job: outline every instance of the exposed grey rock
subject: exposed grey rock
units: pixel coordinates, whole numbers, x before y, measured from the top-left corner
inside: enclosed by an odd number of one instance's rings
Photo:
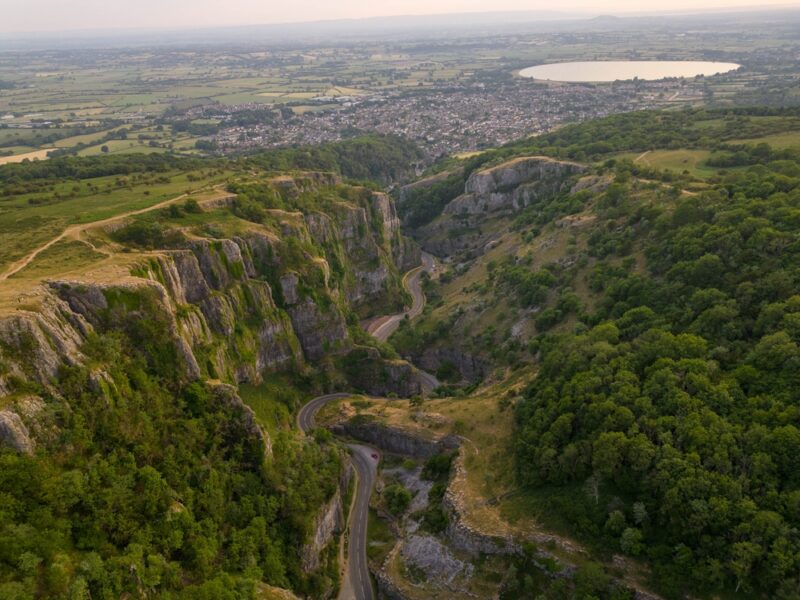
[[[313,361],[321,358],[327,353],[338,350],[341,342],[349,338],[343,316],[335,306],[331,305],[324,314],[310,298],[304,302],[289,308],[288,312],[295,332],[299,340],[306,358]]]
[[[585,171],[586,166],[576,163],[556,160],[548,157],[535,156],[517,158],[493,167],[473,173],[466,182],[464,194],[451,201],[444,209],[443,216],[419,230],[418,237],[424,240],[423,249],[439,256],[449,256],[459,252],[469,251],[479,255],[485,247],[495,239],[496,233],[482,231],[480,226],[486,219],[511,214],[539,201],[550,198],[567,189],[575,175]],[[455,230],[459,231],[459,235],[450,235]]]
[[[429,458],[444,451],[449,451],[459,447],[460,441],[456,436],[447,436],[428,439],[424,439],[413,432],[397,428],[390,427],[368,418],[357,416],[349,420],[335,425],[331,429],[337,434],[351,437],[377,447],[387,452],[418,458]]]
[[[541,199],[552,197],[563,189],[568,177],[586,169],[583,165],[555,160],[545,157],[528,157],[515,159],[492,168],[473,173],[468,180],[465,187],[465,194],[451,201],[444,209],[445,214],[456,215],[490,213],[501,211],[517,211]]]
[[[401,485],[411,492],[413,496],[406,513],[412,514],[427,508],[429,501],[429,492],[433,486],[433,482],[421,479],[422,467],[418,466],[411,470],[400,468],[383,469],[383,475],[393,477],[397,479]]]
[[[349,459],[340,479],[339,484],[334,495],[321,510],[316,519],[314,531],[310,540],[301,548],[301,562],[302,568],[306,573],[316,571],[320,566],[320,557],[323,551],[335,536],[343,532],[346,524],[345,514],[347,509],[342,502],[347,492],[353,472]]]
[[[190,250],[172,252],[169,257],[160,260],[162,271],[166,277],[165,285],[176,302],[180,304],[190,303],[197,304],[209,297],[211,291],[201,271],[197,257]]]
[[[59,369],[63,364],[74,365],[84,361],[79,348],[92,327],[83,317],[73,312],[68,304],[60,299],[42,290],[43,296],[40,312],[21,311],[0,320],[0,340],[6,348],[0,350],[0,356],[12,372],[44,386],[50,386],[57,376]]]
[[[475,194],[481,196],[508,189],[533,181],[540,181],[552,178],[562,178],[567,175],[584,171],[587,167],[578,163],[557,160],[544,156],[535,156],[531,157],[519,157],[490,168],[475,172],[468,178],[465,187],[465,194]]]
[[[407,596],[404,595],[388,574],[382,569],[377,571],[371,570],[375,579],[378,592],[378,596],[380,600],[408,600]]]
[[[411,565],[421,570],[426,576],[429,582],[442,582],[450,584],[458,577],[470,577],[474,570],[473,566],[454,557],[448,548],[441,543],[437,538],[429,535],[412,535],[403,543],[400,554],[407,565]]]
[[[593,193],[598,194],[604,192],[614,179],[610,176],[593,176],[589,175],[580,178],[571,189],[570,193],[574,194],[580,191],[587,190]]]
[[[296,273],[290,272],[280,278],[281,289],[284,301],[286,305],[290,306],[298,303],[299,299],[297,288],[299,281],[298,277]]]
[[[0,444],[10,447],[21,453],[28,454],[33,454],[35,446],[27,428],[18,414],[8,410],[2,410],[0,413]]]
[[[464,380],[471,382],[479,381],[485,377],[489,370],[489,364],[484,360],[480,358],[462,351],[456,348],[428,348],[418,357],[414,357],[414,363],[424,370],[430,372],[434,373],[446,362],[452,363],[458,370]]]
[[[404,360],[389,360],[381,358],[379,350],[372,348],[357,348],[348,355],[348,360],[355,365],[347,371],[348,381],[354,388],[376,396],[382,396],[395,395],[399,397],[408,398],[418,394],[423,394],[425,389],[423,374],[412,364]]]

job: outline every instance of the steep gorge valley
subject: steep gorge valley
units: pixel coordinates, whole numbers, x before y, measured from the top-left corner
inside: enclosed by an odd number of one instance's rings
[[[339,142],[323,157],[280,151],[236,160],[129,157],[64,158],[0,167],[0,230],[17,235],[0,256],[0,407],[0,596],[11,598],[330,598],[343,589],[356,597],[419,598],[796,598],[800,595],[798,361],[797,222],[800,203],[800,143],[779,149],[762,141],[776,131],[800,132],[797,110],[707,111],[636,112],[573,126],[459,159],[447,159],[411,182],[415,150],[386,137]],[[364,555],[374,579],[354,593],[346,559],[354,550],[352,501],[365,497],[346,445],[355,441],[369,448],[354,458],[376,467],[374,492],[367,491]],[[677,170],[641,159],[673,152],[702,154],[702,167]],[[371,181],[355,181],[350,151],[368,146]],[[385,342],[367,333],[390,314],[399,328]],[[316,398],[311,421],[302,408]],[[420,292],[426,302],[407,314]]]

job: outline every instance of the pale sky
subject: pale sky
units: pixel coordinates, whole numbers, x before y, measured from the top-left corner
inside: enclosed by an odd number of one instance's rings
[[[800,6],[800,0],[767,1],[761,0],[564,0],[560,3],[549,0],[0,0],[0,32],[56,31],[75,29],[195,27],[278,23],[386,16],[517,10],[549,10],[586,12],[592,14],[618,14],[634,11],[688,11],[734,7],[752,7],[767,4],[773,5]]]

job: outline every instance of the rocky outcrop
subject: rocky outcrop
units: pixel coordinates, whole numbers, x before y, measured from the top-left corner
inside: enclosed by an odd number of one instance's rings
[[[272,446],[271,439],[268,433],[259,425],[254,411],[242,401],[235,388],[226,384],[218,383],[213,385],[213,391],[215,399],[221,404],[238,412],[240,416],[239,423],[241,434],[256,440],[263,445],[265,457],[272,458]]]
[[[422,395],[426,388],[425,376],[415,366],[404,360],[390,360],[382,358],[378,350],[374,348],[366,348],[362,347],[353,350],[343,357],[340,364],[350,386],[355,389],[374,396],[388,396],[393,395],[404,398],[409,398],[415,395]]]
[[[403,542],[400,553],[406,565],[410,565],[424,573],[428,582],[450,584],[458,577],[470,577],[474,569],[473,565],[455,558],[448,548],[436,538],[430,535],[420,535],[414,534]]]
[[[563,189],[567,178],[585,170],[584,166],[577,163],[561,161],[539,156],[541,157],[520,157],[494,167],[473,173],[466,182],[465,194],[455,199],[445,207],[445,214],[476,214],[506,210],[516,211],[542,198],[551,197]]]
[[[352,466],[348,461],[347,466],[344,470],[336,491],[333,496],[320,512],[315,522],[314,531],[310,539],[301,550],[301,564],[304,571],[308,573],[315,571],[321,567],[320,560],[323,551],[333,539],[337,535],[344,531],[346,523],[346,508],[343,500],[346,496],[353,472]]]
[[[394,202],[387,194],[375,192],[372,197],[373,206],[382,221],[384,231],[390,243],[394,263],[401,272],[407,271],[421,264],[421,249],[412,240],[401,235],[401,225]]]
[[[292,307],[288,310],[294,330],[301,344],[306,358],[313,361],[321,358],[329,353],[339,350],[343,341],[348,338],[346,327],[343,315],[331,305],[324,313],[317,304],[309,300],[302,304]]]
[[[257,597],[261,600],[301,600],[301,598],[290,591],[286,589],[274,587],[264,583],[258,583],[258,593]]]
[[[0,413],[0,445],[8,446],[17,451],[24,454],[33,454],[35,446],[27,428],[18,414],[8,410],[2,410]]]
[[[471,383],[479,381],[485,377],[489,370],[488,362],[480,358],[462,351],[456,348],[427,348],[420,356],[414,357],[413,362],[425,371],[436,373],[442,365],[450,363],[457,369],[463,379]]]
[[[353,438],[377,447],[386,452],[425,459],[445,451],[451,451],[459,447],[460,442],[458,438],[454,436],[423,438],[418,433],[385,425],[367,416],[357,416],[345,421],[334,425],[331,430],[337,434]]]
[[[408,596],[404,595],[398,586],[394,582],[390,576],[383,568],[379,570],[372,570],[378,592],[378,598],[381,600],[408,600]]]
[[[69,305],[53,295],[44,293],[38,312],[24,310],[0,319],[0,362],[4,367],[0,374],[0,390],[6,390],[1,396],[11,393],[10,379],[16,377],[49,387],[58,375],[59,368],[64,364],[73,365],[80,363],[85,359],[79,350],[86,335],[91,329],[91,325],[82,317],[74,312]]]
[[[576,176],[586,170],[585,166],[577,163],[556,160],[548,157],[535,156],[517,158],[496,166],[473,173],[466,182],[464,193],[453,200],[446,206],[441,217],[417,231],[416,238],[422,240],[423,249],[439,256],[448,256],[458,253],[467,252],[478,255],[499,235],[493,229],[481,227],[487,219],[514,214],[528,206],[547,199],[570,189]]]
[[[446,532],[446,536],[453,548],[476,557],[481,554],[496,555],[510,555],[522,553],[522,548],[511,539],[498,536],[489,535],[471,527],[462,519],[455,499],[449,488],[443,500],[443,505],[448,515],[449,521]]]

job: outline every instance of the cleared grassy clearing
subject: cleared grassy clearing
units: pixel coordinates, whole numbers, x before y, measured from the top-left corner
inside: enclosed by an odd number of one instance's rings
[[[108,148],[108,154],[142,153],[147,154],[158,152],[166,152],[165,148],[149,146],[149,141],[130,140],[113,140],[84,149],[79,152],[77,156],[96,156],[104,153],[102,149],[104,146]]]
[[[107,255],[93,249],[90,243],[72,240],[62,240],[38,255],[36,260],[27,267],[11,277],[17,279],[32,279],[61,278],[68,279],[72,273],[81,273],[86,267],[107,257]]]
[[[289,378],[276,376],[257,386],[244,384],[239,387],[239,393],[242,399],[254,412],[259,423],[271,434],[290,430],[293,424],[291,413],[292,408],[302,401],[303,397],[302,393],[293,387]]]
[[[692,176],[703,179],[716,174],[720,169],[713,167],[709,167],[705,163],[711,154],[709,150],[697,150],[682,149],[678,150],[656,150],[640,154],[634,153],[619,154],[619,158],[625,158],[651,167],[670,170],[679,173],[688,171]]]
[[[52,145],[58,148],[68,148],[80,144],[88,144],[100,139],[109,133],[120,129],[119,127],[93,133],[75,136],[59,140]]]
[[[735,144],[753,144],[766,143],[776,149],[783,149],[800,146],[800,131],[793,131],[789,132],[776,134],[755,138],[733,140],[728,143]]]
[[[0,148],[0,154],[6,154],[13,155],[24,154],[38,150],[38,149],[34,147],[21,145],[22,146],[13,146]]]
[[[202,176],[198,182],[196,173],[191,175],[196,181],[189,181],[187,173],[173,173],[165,183],[152,183],[119,187],[113,184],[117,179],[108,177],[89,180],[102,191],[93,192],[84,187],[79,190],[76,197],[45,205],[30,205],[27,201],[31,196],[18,197],[6,203],[0,203],[0,233],[5,241],[0,248],[0,270],[56,237],[70,225],[89,224],[111,218],[124,213],[145,209],[191,191],[210,186],[223,180],[225,176]]]

